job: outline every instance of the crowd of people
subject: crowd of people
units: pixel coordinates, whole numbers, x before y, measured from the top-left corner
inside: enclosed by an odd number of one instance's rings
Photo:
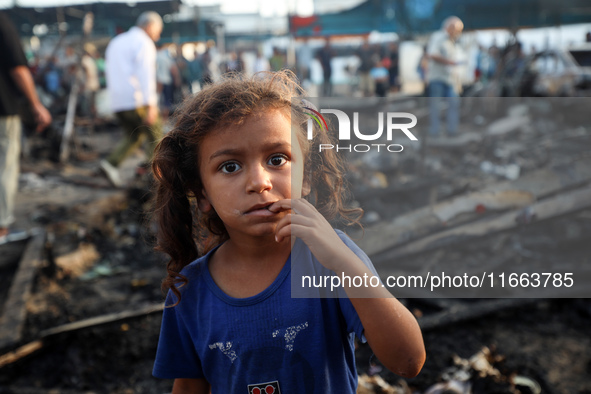
[[[78,54],[74,46],[68,45],[63,48],[57,47],[55,53],[42,57],[37,55],[28,63],[36,85],[44,94],[44,99],[53,115],[65,111],[67,100],[75,80],[79,82],[82,94],[80,102],[79,113],[86,116],[95,115],[94,106],[94,95],[102,88],[106,88],[105,72],[105,59],[93,43],[86,43],[80,49]]]
[[[373,96],[384,97],[390,92],[398,92],[400,88],[398,42],[392,42],[388,45],[376,44],[371,45],[366,38],[362,45],[353,51],[349,50],[348,55],[357,57],[357,67],[347,67],[347,72],[351,78],[354,92],[364,97],[369,97]],[[308,40],[304,38],[296,53],[296,69],[301,81],[309,82],[310,74],[310,64],[315,57],[322,69],[322,84],[318,94],[327,97],[334,96],[333,79],[333,60],[337,55],[337,50],[332,46],[330,37],[327,37],[323,46],[314,51],[308,44]]]
[[[164,120],[184,98],[218,79],[226,73],[241,73],[254,74],[260,72],[282,70],[288,68],[295,72],[304,88],[309,89],[315,87],[317,95],[327,97],[337,94],[353,94],[364,97],[376,96],[381,97],[400,91],[398,43],[370,44],[367,39],[356,49],[348,47],[345,55],[342,49],[334,47],[329,36],[319,47],[317,38],[312,46],[309,38],[297,39],[294,59],[288,61],[287,49],[275,46],[266,53],[263,42],[247,48],[230,50],[223,54],[219,52],[213,42],[198,46],[194,45],[192,50],[187,51],[182,45],[159,43],[156,53],[156,69],[158,106]],[[82,92],[76,114],[96,117],[95,97],[98,91],[107,87],[105,47],[98,47],[88,42],[82,48],[72,45],[58,46],[53,54],[41,56],[35,55],[29,62],[31,73],[44,101],[53,115],[65,113],[68,99],[74,81],[78,79]],[[345,71],[352,82],[352,91],[334,93],[334,58],[344,55],[358,58],[357,66],[348,66]],[[321,73],[313,78],[313,63],[320,67]]]
[[[221,53],[213,41],[197,45],[190,43],[194,49],[187,51],[183,44],[159,44],[157,54],[157,91],[159,108],[164,120],[186,96],[219,79],[222,75],[232,72],[252,74],[264,71],[277,71],[288,68],[296,73],[303,87],[318,96],[349,95],[355,97],[384,97],[401,91],[401,71],[404,60],[399,56],[399,42],[372,43],[366,38],[357,48],[341,43],[335,44],[331,37],[303,37],[295,39],[295,52],[290,57],[288,48],[277,46],[270,48],[268,43],[259,42],[240,47],[231,46],[226,53]],[[99,49],[90,43],[79,49],[68,44],[45,58],[34,57],[29,62],[34,81],[44,92],[50,112],[54,114],[65,111],[68,96],[73,83],[77,78],[81,83],[82,93],[77,113],[96,116],[95,95],[101,89],[106,88],[105,63],[105,47]],[[493,44],[489,49],[479,45],[474,58],[474,74],[470,81],[486,84],[494,78],[501,67],[507,74],[514,74],[522,65],[525,57],[523,48],[517,43],[504,48]],[[430,55],[431,42],[424,47],[422,57],[416,61],[415,70],[423,84],[425,95],[437,94],[428,90],[439,85],[429,83],[433,75],[440,75],[440,71],[455,66],[442,65]],[[358,60],[348,63],[343,70],[335,70],[335,61],[338,57]],[[445,34],[445,29],[432,34],[430,41]],[[335,89],[335,83],[348,85],[346,89]]]
[[[334,67],[333,60],[339,53],[332,45],[330,38],[326,38],[323,46],[313,48],[306,37],[296,44],[294,64],[289,64],[287,50],[275,45],[266,57],[261,45],[249,50],[242,49],[232,50],[222,55],[212,46],[206,46],[204,52],[194,51],[190,60],[185,56],[181,47],[174,45],[169,45],[161,48],[157,57],[159,81],[159,91],[164,98],[160,100],[164,113],[169,111],[172,103],[177,104],[189,93],[193,93],[227,73],[239,73],[254,74],[267,71],[278,71],[288,68],[295,72],[304,88],[308,88],[318,83],[317,95],[328,97],[334,95]],[[349,70],[358,81],[355,88],[360,90],[362,96],[383,96],[400,91],[398,47],[398,42],[393,42],[388,45],[370,45],[366,42],[359,50],[351,52],[350,56],[358,56],[360,66],[355,70]],[[321,80],[312,80],[312,64],[315,60],[321,69]]]

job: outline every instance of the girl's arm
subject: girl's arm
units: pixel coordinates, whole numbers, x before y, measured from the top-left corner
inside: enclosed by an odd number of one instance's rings
[[[172,394],[210,394],[210,386],[208,382],[204,379],[175,379],[173,385]]]
[[[424,363],[426,355],[420,328],[414,316],[384,287],[379,287],[344,288],[354,307],[363,325],[365,337],[378,359],[391,371],[403,377],[414,377],[419,373]],[[347,247],[324,217],[307,200],[300,199],[296,200],[280,200],[268,209],[274,211],[291,210],[292,214],[288,215],[277,224],[276,238],[279,243],[286,237],[295,236],[301,239],[320,263],[340,276],[344,274],[350,277],[366,275],[370,277],[374,275],[352,250]]]
[[[344,288],[364,327],[364,334],[375,355],[386,368],[400,376],[408,378],[417,376],[425,362],[426,354],[420,327],[411,312],[386,290],[382,288]],[[343,268],[334,272],[339,276],[344,275],[362,277],[367,274],[370,278],[373,274],[365,265],[349,248],[345,247],[341,255],[335,255],[336,258],[343,262]]]

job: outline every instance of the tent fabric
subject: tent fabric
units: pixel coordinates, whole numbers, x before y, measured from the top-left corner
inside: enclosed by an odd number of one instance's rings
[[[387,32],[395,32],[403,36],[409,36],[431,32],[440,29],[443,19],[454,14],[462,19],[467,30],[499,28],[538,27],[591,22],[591,4],[586,0],[496,0],[491,2],[479,0],[368,0],[353,8],[339,13],[316,15],[306,18],[290,16],[290,31],[296,36],[317,36],[359,34],[367,34],[372,31]]]

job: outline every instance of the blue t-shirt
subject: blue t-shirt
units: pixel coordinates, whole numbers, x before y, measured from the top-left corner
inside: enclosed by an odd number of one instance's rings
[[[214,250],[184,268],[182,272],[188,279],[188,284],[180,288],[182,300],[176,307],[165,308],[153,375],[160,378],[205,378],[211,385],[213,393],[230,394],[313,393],[324,394],[333,393],[344,394],[356,392],[357,378],[354,356],[354,334],[363,340],[363,327],[357,314],[348,298],[291,298],[291,261],[290,257],[275,280],[267,289],[252,297],[238,299],[228,296],[214,282],[208,269],[208,261]],[[319,275],[333,273],[319,264],[305,244],[298,239],[290,255],[294,257],[294,265],[312,266]],[[342,232],[338,232],[342,240],[375,272],[366,255]],[[166,304],[174,303],[174,296],[169,292]]]

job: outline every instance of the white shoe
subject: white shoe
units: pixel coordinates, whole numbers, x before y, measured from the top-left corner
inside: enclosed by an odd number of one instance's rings
[[[23,240],[24,240],[30,237],[30,234],[26,231],[11,231],[7,234],[2,236],[0,236],[0,245],[7,244],[5,243],[17,242]]]
[[[109,180],[112,184],[114,186],[118,188],[122,186],[123,184],[120,174],[118,169],[105,160],[100,160],[100,167]]]

